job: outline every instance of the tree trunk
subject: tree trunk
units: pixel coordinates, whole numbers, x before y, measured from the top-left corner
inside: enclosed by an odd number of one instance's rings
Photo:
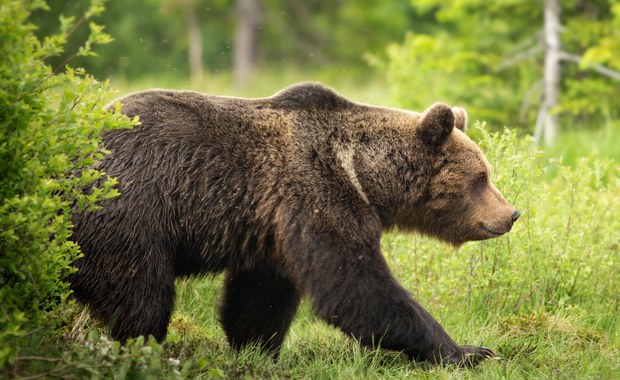
[[[559,0],[545,0],[544,5],[544,31],[545,53],[544,80],[543,122],[544,124],[544,141],[546,145],[552,145],[557,138],[559,130],[559,124],[558,117],[552,114],[551,110],[556,107],[559,101],[560,66],[561,52],[560,40],[559,36],[560,30],[560,7]]]
[[[261,12],[259,0],[237,0],[237,24],[234,47],[234,70],[235,84],[240,87],[244,86],[256,65],[257,57],[258,31],[261,19]]]
[[[184,2],[182,6],[188,34],[189,54],[189,61],[191,77],[191,81],[194,83],[201,83],[203,76],[202,45],[202,40],[201,31],[198,20],[196,16],[192,2]]]

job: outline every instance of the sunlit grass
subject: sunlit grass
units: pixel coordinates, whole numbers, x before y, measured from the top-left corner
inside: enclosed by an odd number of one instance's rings
[[[580,157],[592,157],[615,160],[615,162],[620,163],[620,122],[616,121],[610,121],[604,125],[586,129],[570,129],[562,131],[556,144],[543,150],[543,158],[547,159],[552,158],[562,158],[563,162],[572,166]]]
[[[429,308],[458,342],[473,344],[483,344],[492,348],[501,356],[501,360],[485,362],[475,369],[462,369],[451,367],[434,367],[424,363],[414,363],[398,353],[364,348],[334,328],[317,319],[306,302],[302,305],[284,344],[280,358],[276,361],[250,348],[235,353],[229,348],[212,312],[221,282],[217,279],[184,281],[175,318],[170,331],[174,341],[166,344],[166,354],[200,364],[191,371],[193,376],[209,378],[219,374],[226,378],[302,378],[325,379],[478,378],[570,378],[574,376],[581,378],[616,378],[620,373],[618,347],[620,337],[617,321],[606,326],[604,315],[593,315],[584,309],[567,307],[534,310],[513,315],[493,313],[481,317],[480,310],[469,309],[458,296],[454,300],[443,298]],[[384,240],[387,254],[394,263],[395,255],[408,262],[412,261],[410,250],[414,237],[390,233]],[[208,292],[204,304],[193,299],[197,294]],[[410,271],[397,269],[399,277],[412,276]],[[180,327],[179,320],[192,324],[192,328]],[[434,283],[424,283],[420,287],[433,288]]]

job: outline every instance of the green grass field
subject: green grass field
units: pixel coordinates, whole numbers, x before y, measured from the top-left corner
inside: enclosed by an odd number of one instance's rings
[[[217,325],[214,309],[219,288],[219,280],[182,281],[179,308],[173,323],[171,337],[173,341],[164,352],[197,363],[188,373],[191,377],[258,378],[368,379],[389,378],[570,378],[615,379],[620,375],[618,344],[620,334],[614,315],[590,314],[587,310],[566,306],[525,311],[516,310],[512,316],[507,313],[486,311],[462,301],[469,289],[451,289],[456,300],[441,299],[425,302],[457,341],[485,345],[493,348],[502,358],[496,361],[488,361],[473,369],[438,367],[408,361],[405,357],[392,352],[365,349],[343,334],[314,317],[307,302],[303,304],[285,343],[280,359],[276,362],[249,349],[239,353],[232,352],[227,346],[224,335]],[[391,233],[383,240],[388,244],[397,243],[385,251],[390,256],[398,251],[412,251],[413,238]],[[433,283],[418,285],[428,293],[433,293]],[[404,258],[405,263],[411,263],[411,258]]]

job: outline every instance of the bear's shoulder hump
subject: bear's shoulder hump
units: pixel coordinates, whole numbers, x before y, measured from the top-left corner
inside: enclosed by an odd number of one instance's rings
[[[301,83],[289,87],[276,94],[270,99],[282,108],[303,109],[321,108],[328,109],[344,109],[352,107],[353,103],[340,95],[330,88],[318,83]]]

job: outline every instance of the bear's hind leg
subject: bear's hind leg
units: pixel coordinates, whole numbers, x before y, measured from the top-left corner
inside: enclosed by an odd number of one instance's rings
[[[277,356],[286,333],[292,321],[300,301],[300,295],[291,280],[276,272],[273,268],[267,266],[251,270],[241,270],[231,271],[226,275],[224,295],[220,310],[220,321],[226,333],[229,342],[233,348],[237,349],[247,345],[255,344],[267,351]]]
[[[115,300],[115,307],[110,316],[108,323],[110,327],[112,337],[124,343],[128,339],[143,335],[145,338],[152,334],[159,343],[165,339],[170,318],[174,307],[175,291],[174,277],[172,274],[142,273],[144,274],[124,284],[123,289],[119,291],[119,295],[109,295],[114,298],[122,294],[122,298]]]

